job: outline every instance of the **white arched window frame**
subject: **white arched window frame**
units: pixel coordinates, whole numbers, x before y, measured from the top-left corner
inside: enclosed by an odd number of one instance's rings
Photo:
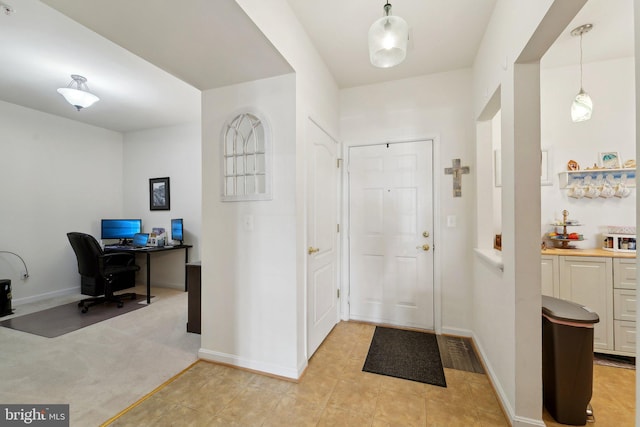
[[[243,110],[232,115],[231,119],[226,122],[223,127],[221,141],[223,169],[221,201],[232,201],[270,200],[272,197],[271,178],[271,132],[267,120],[257,111]]]

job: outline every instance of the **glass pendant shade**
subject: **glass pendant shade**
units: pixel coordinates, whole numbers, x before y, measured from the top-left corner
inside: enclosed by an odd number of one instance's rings
[[[385,16],[375,21],[371,26],[368,33],[369,51],[371,64],[380,68],[387,68],[392,67],[402,62],[406,57],[406,53],[408,41],[408,25],[406,21],[400,17],[390,15],[391,5],[387,4],[385,7]]]
[[[591,118],[593,107],[593,103],[590,97],[582,88],[573,101],[571,107],[571,115],[573,122],[580,122],[588,120]]]
[[[88,86],[86,84],[86,78],[76,75],[72,75],[72,80],[66,88],[60,88],[56,91],[63,96],[67,102],[74,106],[78,111],[92,105],[100,99],[97,96],[89,92]]]
[[[582,40],[582,36],[593,28],[593,24],[584,24],[572,30],[571,35],[580,37],[580,55],[579,59],[580,69],[580,90],[574,99],[571,106],[571,117],[573,122],[580,122],[590,120],[592,115],[593,107],[593,103],[591,97],[583,90],[583,61]]]

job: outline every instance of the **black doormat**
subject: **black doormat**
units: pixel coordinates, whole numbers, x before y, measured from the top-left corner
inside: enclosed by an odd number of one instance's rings
[[[443,367],[435,334],[382,327],[376,327],[365,363],[363,367],[363,371],[415,381],[445,387],[446,383]]]
[[[54,338],[99,322],[145,307],[137,301],[146,300],[146,295],[137,295],[137,300],[132,300],[126,297],[123,301],[125,305],[119,309],[114,301],[90,307],[87,313],[82,313],[77,301],[37,312],[5,320],[0,322],[1,326],[49,338]]]

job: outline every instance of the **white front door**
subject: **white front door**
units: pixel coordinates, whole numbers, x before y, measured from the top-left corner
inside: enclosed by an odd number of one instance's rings
[[[349,197],[350,315],[351,319],[434,330],[433,261],[433,227],[432,140],[356,147],[351,147],[349,151]]]
[[[308,259],[307,267],[308,357],[312,355],[338,321],[338,288],[337,284],[338,270],[338,188],[337,143],[313,122],[309,120],[308,125],[307,188],[307,242],[306,255]]]

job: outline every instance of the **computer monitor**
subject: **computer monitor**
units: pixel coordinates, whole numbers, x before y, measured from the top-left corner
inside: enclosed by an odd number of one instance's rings
[[[105,240],[110,239],[131,240],[136,233],[140,233],[142,230],[142,219],[101,219],[101,239]]]
[[[184,237],[183,234],[183,220],[184,219],[181,218],[177,219],[171,219],[171,239],[180,242],[180,244],[183,244]]]

